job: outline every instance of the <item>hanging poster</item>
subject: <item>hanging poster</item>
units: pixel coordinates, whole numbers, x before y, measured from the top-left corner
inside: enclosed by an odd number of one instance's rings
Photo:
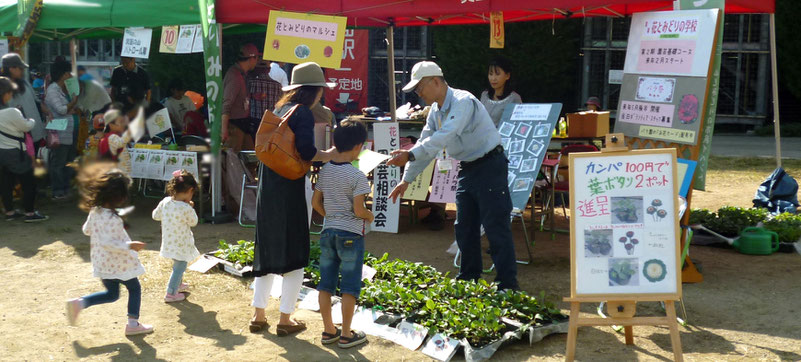
[[[394,202],[389,198],[389,194],[400,181],[401,177],[400,168],[382,163],[375,168],[373,180],[374,185],[373,194],[373,208],[374,220],[371,226],[371,230],[375,231],[397,233],[398,229],[400,202]],[[376,152],[387,155],[393,151],[399,149],[400,144],[399,133],[400,128],[398,123],[374,123],[373,127],[374,143]]]
[[[131,159],[131,178],[144,178],[146,173],[146,169],[148,158],[148,154],[146,149],[129,148]]]
[[[195,25],[181,25],[179,29],[177,44],[176,49],[176,53],[183,54],[187,54],[192,52],[192,47],[194,42],[195,36]]]
[[[203,51],[203,39],[202,26],[198,24],[199,25],[195,25],[195,36],[194,38],[191,52],[194,53],[202,53]]]
[[[452,165],[449,171],[444,172],[438,171],[434,173],[433,179],[431,185],[431,194],[428,200],[429,202],[440,203],[456,203],[456,193],[458,186],[458,175],[460,167],[460,162],[452,158],[448,158],[443,162],[451,162]]]
[[[164,179],[167,180],[171,179],[174,171],[180,170],[183,168],[181,164],[183,157],[184,152],[178,151],[165,151],[165,160],[164,175]]]
[[[571,223],[571,275],[574,297],[586,296],[643,295],[677,296],[681,294],[679,229],[677,215],[677,165],[675,149],[655,149],[624,152],[592,153],[572,153],[569,158]]]
[[[312,61],[317,63],[324,68],[341,68],[342,54],[347,18],[342,16],[318,15],[270,10],[264,48],[264,59],[297,64]]]
[[[176,49],[178,40],[178,32],[179,26],[163,26],[160,41],[159,52],[164,53],[170,53],[172,54],[176,53]]]
[[[702,77],[707,76],[715,39],[719,9],[714,9],[703,10],[665,11],[633,14],[630,31],[624,69],[624,73],[674,75]]]
[[[335,69],[330,69],[325,72],[328,82],[332,82],[337,84],[334,89],[324,88],[325,96],[325,105],[336,113],[360,113],[362,108],[367,107],[368,93],[368,73],[369,31],[365,29],[346,29],[345,34],[341,66]]]
[[[152,33],[152,29],[148,28],[125,28],[122,47],[121,56],[126,57],[140,58],[147,59],[149,56],[150,46]]]
[[[187,172],[191,173],[200,184],[202,180],[199,173],[197,152],[181,152],[182,156],[180,160],[181,168],[187,170]]]
[[[403,199],[406,199],[420,201],[425,201],[428,195],[431,184],[434,167],[436,161],[432,160],[422,173],[417,176],[413,182],[409,184],[409,186],[403,195]]]
[[[502,139],[502,145],[509,161],[507,178],[509,190],[512,198],[513,207],[520,210],[525,210],[548,146],[562,107],[561,103],[551,104],[511,104],[507,105],[502,116],[499,129]]]
[[[153,179],[160,180],[164,179],[165,151],[159,150],[148,150],[148,155],[147,164],[145,168],[145,174],[143,178]]]

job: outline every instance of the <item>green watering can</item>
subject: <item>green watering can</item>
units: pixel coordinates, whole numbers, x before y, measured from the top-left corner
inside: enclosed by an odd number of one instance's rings
[[[744,254],[755,255],[769,255],[777,251],[780,244],[778,234],[775,232],[758,227],[748,227],[743,230],[739,238],[734,239],[731,244],[734,249]]]

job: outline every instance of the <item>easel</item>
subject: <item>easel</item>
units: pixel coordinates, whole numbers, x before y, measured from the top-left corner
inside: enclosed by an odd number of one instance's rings
[[[565,302],[570,302],[570,315],[565,360],[573,361],[575,356],[578,328],[584,326],[624,326],[625,340],[626,345],[634,345],[633,326],[637,325],[654,326],[666,325],[669,327],[674,361],[683,361],[683,356],[677,318],[675,308],[675,301],[681,300],[681,285],[682,279],[677,277],[675,294],[640,294],[618,295],[577,295],[576,248],[575,234],[577,231],[575,225],[576,219],[571,217],[571,297],[563,298]],[[653,317],[636,317],[636,302],[664,302],[666,315]],[[629,151],[622,133],[606,135],[606,146],[600,152],[608,154]],[[580,309],[581,303],[599,303],[606,302],[608,318],[588,317],[580,317]],[[681,243],[677,240],[675,249],[676,255],[676,271],[680,270]],[[575,170],[573,155],[570,155],[570,169]],[[574,178],[571,174],[570,189],[575,191]],[[574,197],[571,196],[571,210],[575,210]],[[678,214],[678,205],[674,203],[674,215]],[[674,182],[674,192],[677,196],[678,185]],[[675,182],[676,176],[674,166],[673,177]],[[679,231],[677,219],[675,230]]]

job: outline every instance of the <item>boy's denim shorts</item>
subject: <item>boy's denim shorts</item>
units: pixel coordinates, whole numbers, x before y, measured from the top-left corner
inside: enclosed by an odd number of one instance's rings
[[[335,294],[338,280],[341,274],[340,289],[342,294],[349,294],[357,298],[360,294],[362,283],[362,268],[364,260],[364,239],[362,235],[338,229],[326,229],[321,233],[320,244],[321,251],[320,262],[320,272],[321,280],[317,287],[318,291],[323,291]]]

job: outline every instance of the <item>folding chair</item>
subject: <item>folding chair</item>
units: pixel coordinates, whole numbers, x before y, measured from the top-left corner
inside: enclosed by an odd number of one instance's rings
[[[260,175],[262,165],[257,159],[254,151],[240,151],[238,157],[244,170],[242,177],[242,180],[240,194],[238,216],[238,223],[243,227],[250,228],[254,228],[256,224],[246,224],[243,220],[243,214],[245,191],[247,189],[252,190],[256,190],[257,194],[257,201],[259,193],[258,180],[250,171],[249,165],[258,162],[259,166],[258,171]],[[194,136],[185,136],[188,137],[196,137]]]

